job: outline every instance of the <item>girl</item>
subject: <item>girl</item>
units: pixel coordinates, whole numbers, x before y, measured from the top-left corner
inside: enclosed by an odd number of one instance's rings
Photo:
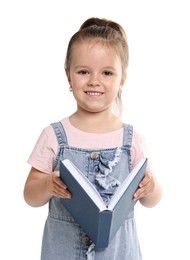
[[[72,195],[59,177],[59,162],[66,158],[70,159],[90,180],[95,186],[107,204],[115,190],[141,158],[148,157],[145,151],[143,139],[131,125],[123,123],[113,111],[113,107],[116,102],[121,112],[121,92],[126,79],[126,71],[128,64],[128,47],[126,35],[122,27],[116,22],[104,19],[90,18],[83,23],[78,31],[71,38],[68,46],[65,63],[65,69],[69,85],[77,104],[77,111],[70,116],[48,126],[43,130],[27,162],[32,166],[24,187],[24,199],[30,205],[37,208],[49,202],[49,212],[44,229],[41,256],[41,260],[69,260],[90,259],[103,260],[107,259],[138,260],[142,259],[137,235],[133,209],[129,214],[107,248],[99,250],[76,222],[60,201],[60,197],[69,199]],[[134,199],[139,201],[144,207],[154,207],[161,199],[161,189],[148,164],[145,176],[134,195]]]

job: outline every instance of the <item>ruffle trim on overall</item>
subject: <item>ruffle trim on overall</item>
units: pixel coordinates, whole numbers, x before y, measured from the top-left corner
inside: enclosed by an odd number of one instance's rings
[[[122,184],[118,180],[111,176],[109,175],[112,171],[114,166],[116,166],[120,159],[121,152],[121,148],[117,148],[113,153],[112,155],[113,159],[111,161],[110,158],[110,153],[109,155],[106,153],[102,152],[99,154],[99,158],[95,161],[95,166],[98,171],[98,172],[95,178],[95,184],[98,190],[106,205],[109,205],[109,200],[110,202],[111,198],[120,184]],[[90,245],[88,248],[87,253],[86,251],[87,260],[94,260],[95,256],[95,245],[92,241]]]
[[[104,201],[107,207],[111,198],[120,184],[122,183],[112,176],[109,175],[112,171],[114,166],[116,166],[120,159],[121,149],[122,148],[117,148],[112,154],[112,160],[110,160],[110,155],[105,152],[101,152],[98,159],[94,162],[97,168],[97,173],[95,177],[95,183],[96,187]]]

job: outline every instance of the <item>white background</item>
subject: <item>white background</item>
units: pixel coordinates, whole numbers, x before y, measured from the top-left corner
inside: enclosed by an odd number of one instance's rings
[[[139,237],[141,244],[144,260],[190,259],[189,244],[190,222],[189,203],[189,189],[190,175],[189,164],[190,130],[188,113],[190,108],[188,87],[190,87],[190,31],[189,27],[190,21],[188,0],[173,1],[166,0],[154,1],[150,0],[112,1],[57,1],[48,1],[5,0],[0,2],[0,111],[1,119],[0,136],[1,184],[0,193],[1,197],[0,230],[1,245],[0,259],[39,260],[41,239],[44,224],[47,213],[47,206],[39,208],[31,208],[23,201],[23,186],[30,168],[26,162],[42,129],[51,123],[67,116],[75,110],[75,102],[68,90],[68,86],[64,72],[64,59],[67,45],[70,38],[84,20],[92,16],[112,19],[120,23],[126,30],[128,37],[130,52],[130,60],[128,72],[128,77],[123,94],[124,111],[123,120],[134,125],[146,137],[153,166],[163,189],[163,198],[159,205],[151,210],[138,205],[136,209],[136,215]]]

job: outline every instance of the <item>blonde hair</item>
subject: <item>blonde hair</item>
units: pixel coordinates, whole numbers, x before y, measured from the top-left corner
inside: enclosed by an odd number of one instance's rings
[[[103,44],[106,44],[114,48],[118,56],[120,57],[122,66],[122,78],[125,79],[126,77],[126,72],[128,65],[129,56],[128,45],[126,34],[124,30],[121,25],[111,20],[105,19],[95,18],[93,17],[88,19],[81,25],[79,29],[71,38],[69,42],[66,54],[65,63],[65,69],[69,71],[72,55],[72,48],[74,43],[87,40],[96,39]],[[119,91],[115,102],[117,107],[118,107],[119,115],[121,115],[122,109],[121,92]]]

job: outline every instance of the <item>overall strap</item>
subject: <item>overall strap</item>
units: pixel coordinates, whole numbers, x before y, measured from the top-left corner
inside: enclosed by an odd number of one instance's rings
[[[63,147],[63,146],[68,144],[67,139],[67,137],[63,126],[61,122],[55,122],[50,124],[52,125],[52,126],[55,132],[59,146],[62,147]]]
[[[132,144],[133,130],[133,126],[129,124],[124,124],[124,128],[123,141],[123,145],[127,150],[128,151],[129,165],[130,170],[131,172],[132,164],[132,155],[131,148]]]
[[[129,124],[124,124],[124,131],[123,140],[123,144],[124,146],[128,146],[131,147],[132,143],[133,130],[133,126]]]

